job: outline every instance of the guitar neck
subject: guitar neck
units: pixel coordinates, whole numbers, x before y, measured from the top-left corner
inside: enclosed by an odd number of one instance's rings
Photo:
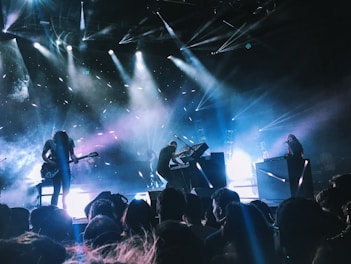
[[[79,157],[76,159],[79,160],[84,159],[90,157],[94,157],[98,156],[98,153],[96,152],[92,152],[94,153],[90,153],[90,154]],[[72,163],[73,162],[72,158],[70,161],[69,159],[69,163]]]
[[[85,156],[78,157],[77,160],[79,160],[89,157],[89,155],[85,155]],[[72,158],[70,161],[69,159],[69,163],[72,163],[73,162]]]

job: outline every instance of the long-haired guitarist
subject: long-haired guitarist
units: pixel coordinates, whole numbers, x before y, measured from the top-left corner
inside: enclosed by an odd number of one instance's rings
[[[69,163],[71,159],[75,164],[79,161],[74,152],[74,148],[75,146],[74,142],[68,135],[65,131],[56,131],[52,139],[49,139],[45,142],[42,153],[42,159],[54,170],[58,169],[58,173],[52,178],[53,182],[53,194],[51,200],[51,205],[57,206],[61,187],[62,185],[62,204],[64,209],[66,209],[66,197],[69,192],[71,180],[71,173]]]

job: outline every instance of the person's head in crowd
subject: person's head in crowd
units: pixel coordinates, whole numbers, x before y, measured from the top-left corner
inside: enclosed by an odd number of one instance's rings
[[[11,209],[11,220],[9,225],[8,236],[11,237],[15,237],[29,231],[30,227],[29,217],[31,212],[27,209],[22,207],[14,207],[12,208]]]
[[[338,187],[344,189],[350,190],[351,188],[351,173],[346,173],[348,174],[339,174],[332,177],[329,182],[331,183],[333,187]]]
[[[191,224],[201,225],[201,223],[203,216],[203,208],[201,198],[199,197],[195,194],[191,193],[187,193],[186,195],[185,193],[186,202],[186,206],[183,218],[186,223]]]
[[[268,224],[273,225],[275,221],[273,213],[271,209],[268,205],[268,204],[261,200],[254,200],[249,203],[251,204],[257,208],[263,215]]]
[[[133,235],[137,234],[141,235],[147,232],[151,232],[153,229],[154,220],[155,216],[151,207],[145,200],[139,199],[133,199],[129,204],[126,210],[122,220],[126,235]]]
[[[204,209],[204,225],[212,227],[217,229],[221,227],[221,223],[216,221],[218,220],[216,218],[214,215],[213,211],[212,198],[211,200],[210,196],[207,204]]]
[[[127,208],[128,204],[128,199],[123,195],[119,193],[113,193],[115,194],[111,194],[110,198],[109,198],[112,202],[114,206],[117,217],[120,220],[122,217],[126,208]]]
[[[344,191],[343,191],[338,187],[330,187],[325,189],[324,189],[317,193],[315,197],[316,202],[317,202],[324,211],[331,213],[335,215],[339,218],[343,220],[345,220],[344,215],[342,209],[342,205],[346,203],[348,200],[347,196]]]
[[[351,241],[351,226],[350,222],[351,208],[351,201],[349,201],[342,207],[346,218],[347,227],[337,235],[327,239],[323,241],[316,251],[316,253],[313,260],[313,264],[338,264],[351,263],[351,253],[350,249]]]
[[[83,238],[84,244],[93,247],[91,248],[96,248],[103,245],[114,243],[120,241],[122,231],[119,226],[114,220],[109,217],[105,215],[96,215],[87,225],[83,233]]]
[[[156,208],[159,215],[159,218],[160,222],[168,220],[171,220],[182,221],[182,217],[185,210],[186,204],[185,198],[183,193],[179,190],[174,188],[166,188],[161,192],[157,198],[157,203]]]
[[[185,264],[190,263],[188,264],[199,263],[197,264],[205,263],[205,254],[204,247],[202,243],[195,235],[187,225],[178,221],[170,220],[161,222],[156,228],[157,246],[156,263],[161,264],[176,264],[181,263]]]
[[[0,238],[7,238],[7,234],[10,223],[11,215],[11,210],[9,206],[5,204],[0,204]]]
[[[46,206],[39,207],[33,210],[30,214],[30,222],[32,226],[32,231],[39,234],[47,236],[55,240],[60,242],[64,242],[69,241],[72,237],[73,225],[72,218],[68,215],[66,211],[55,206],[50,205]]]
[[[0,239],[0,259],[1,263],[6,264],[10,264],[14,263],[19,264],[59,264],[63,263],[66,257],[66,251],[63,245],[53,240],[46,236],[41,235],[31,232],[27,232],[19,236],[8,239]]]
[[[325,215],[323,211],[316,201],[303,198],[290,198],[283,201],[278,207],[276,213],[276,225],[279,229],[280,243],[280,247],[284,253],[284,257],[290,259],[291,263],[311,263],[316,247],[326,236],[327,228],[326,226]]]
[[[95,216],[100,215],[105,215],[116,221],[117,221],[117,216],[115,212],[114,206],[112,202],[113,201],[111,201],[107,199],[99,199],[95,201],[94,201],[91,205],[88,216],[88,222],[90,222]]]
[[[101,193],[85,207],[84,211],[88,219],[92,219],[95,216],[99,214],[103,214],[107,215],[116,221],[116,222],[122,229],[121,219],[128,204],[128,200],[124,195],[117,193],[118,194],[113,194],[109,191],[105,191]],[[111,214],[110,209],[113,209],[113,212]],[[105,201],[97,202],[100,200],[105,200]],[[112,203],[112,204],[105,202],[108,201]],[[93,210],[91,214],[90,213],[91,210]],[[96,207],[92,209],[91,207]],[[110,216],[113,215],[113,217]],[[92,205],[95,204],[94,206]]]
[[[252,204],[246,204],[235,202],[230,202],[226,208],[226,220],[223,229],[223,236],[227,242],[228,241],[232,248],[226,248],[228,253],[235,253],[239,262],[237,263],[268,263],[272,264],[277,263],[273,237],[273,232],[270,225],[257,207]]]
[[[213,209],[213,214],[215,217],[217,222],[222,222],[225,218],[226,211],[225,210],[227,205],[232,202],[240,202],[240,198],[237,192],[234,191],[224,187],[216,190],[211,196]]]

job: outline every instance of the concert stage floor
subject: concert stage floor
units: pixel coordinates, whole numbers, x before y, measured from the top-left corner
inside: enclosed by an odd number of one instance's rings
[[[99,182],[94,182],[89,184],[77,183],[73,183],[71,186],[70,194],[68,198],[68,212],[73,217],[75,222],[80,223],[86,221],[84,210],[85,206],[102,192],[109,191],[112,193],[118,193],[123,195],[130,201],[135,198],[147,200],[150,203],[157,196],[151,197],[152,194],[157,194],[163,190],[163,188],[150,188],[146,187],[132,188],[126,188],[120,185],[111,182],[108,184],[102,184]],[[31,210],[41,205],[49,205],[52,192],[52,185],[44,185],[42,189],[41,204],[39,201],[38,193],[37,189],[27,190],[2,190],[0,197],[0,202],[8,205],[11,207],[24,207]],[[248,180],[247,181],[233,182],[229,185],[227,187],[237,192],[240,197],[242,202],[247,203],[253,200],[260,199],[257,186],[252,181]],[[199,195],[205,195],[209,198],[214,189],[196,188],[192,190]],[[267,200],[261,199],[271,207],[277,207],[282,200]],[[62,205],[60,199],[58,205],[61,209]]]

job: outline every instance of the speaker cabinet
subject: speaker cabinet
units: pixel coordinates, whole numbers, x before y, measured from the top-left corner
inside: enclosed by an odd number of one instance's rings
[[[199,161],[199,163],[202,169],[202,173],[199,177],[203,179],[205,178],[207,182],[203,181],[198,181],[199,183],[197,184],[193,184],[197,181],[193,181],[193,183],[192,187],[210,187],[209,184],[215,189],[219,188],[224,187],[227,185],[226,176],[225,157],[223,152],[211,152],[211,155],[209,156],[202,157]]]
[[[259,198],[263,200],[284,200],[291,197],[296,197],[313,198],[314,195],[313,190],[313,185],[311,171],[310,159],[301,159],[282,157],[273,159],[268,159],[260,163],[256,163],[256,173]]]

